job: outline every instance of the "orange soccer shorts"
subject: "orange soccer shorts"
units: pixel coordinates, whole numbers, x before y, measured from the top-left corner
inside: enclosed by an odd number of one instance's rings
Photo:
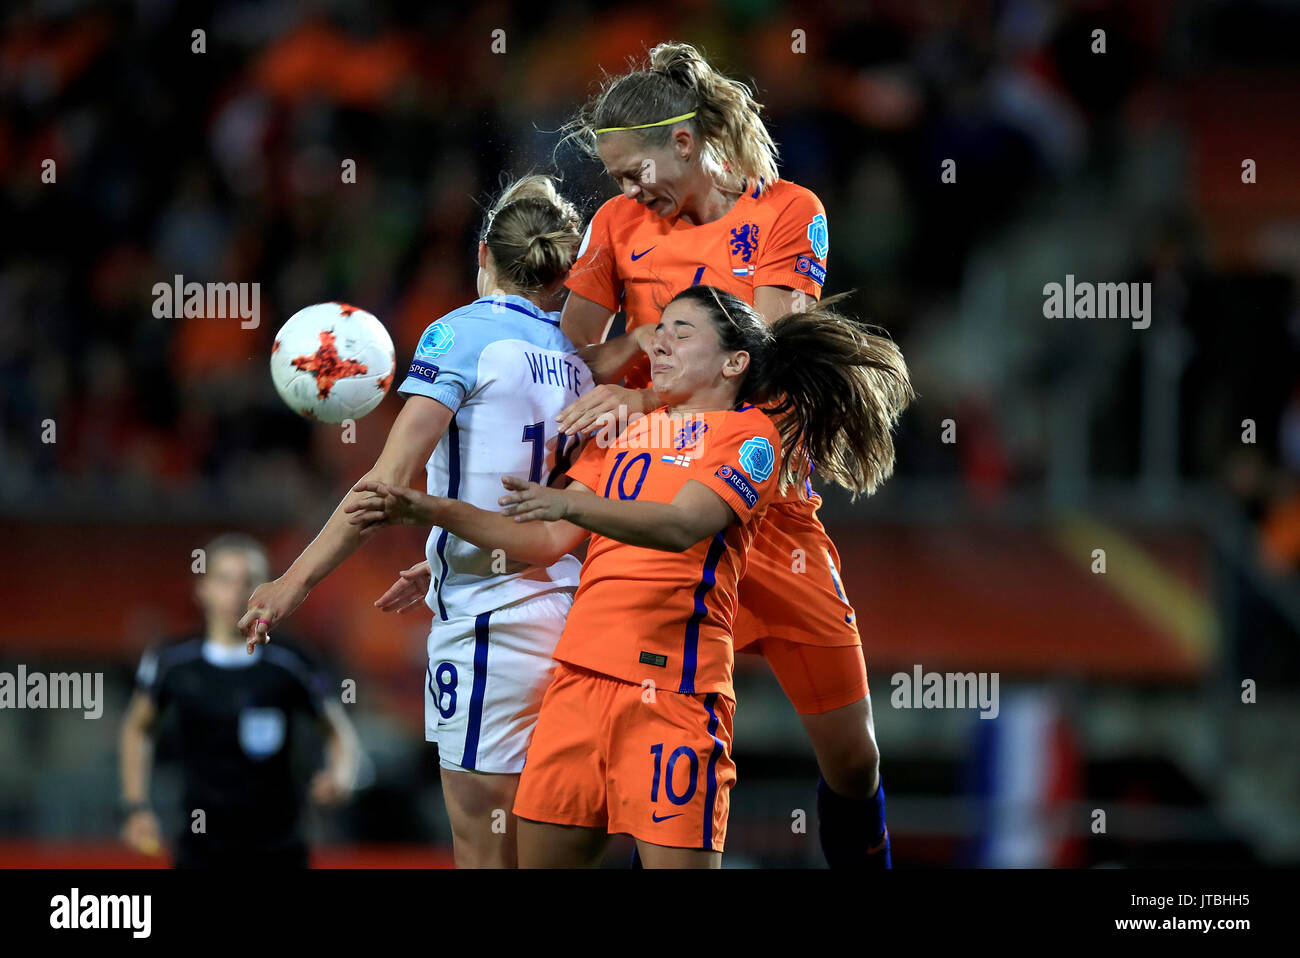
[[[798,714],[819,714],[856,702],[868,694],[866,668],[854,610],[846,598],[839,574],[839,555],[815,512],[815,505],[807,500],[787,500],[770,505],[759,524],[754,542],[749,551],[747,570],[740,584],[734,632],[735,650],[763,654]]]
[[[533,821],[598,828],[662,846],[723,850],[729,809],[729,792],[737,777],[731,754],[734,701],[718,693],[688,695],[629,683],[560,662],[543,700],[515,799],[514,814]]]

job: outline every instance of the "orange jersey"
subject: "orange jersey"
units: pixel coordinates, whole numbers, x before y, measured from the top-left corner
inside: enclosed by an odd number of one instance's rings
[[[572,608],[554,654],[556,660],[636,684],[650,678],[658,687],[687,694],[718,692],[732,697],[733,633],[738,588],[757,523],[776,490],[780,455],[779,436],[770,419],[758,408],[748,405],[735,409],[671,418],[663,407],[632,425],[613,443],[590,442],[567,474],[603,497],[670,503],[688,480],[701,482],[720,496],[740,520],[680,554],[628,545],[593,534]]]
[[[628,329],[658,322],[663,308],[676,294],[693,285],[710,285],[732,292],[752,305],[757,286],[789,287],[820,298],[829,246],[824,206],[813,192],[783,179],[761,193],[753,188],[742,194],[729,212],[716,221],[695,226],[678,217],[662,218],[621,194],[605,202],[592,219],[566,285],[572,291],[613,311],[624,310]],[[650,384],[648,361],[644,357],[627,375],[628,386],[642,388]]]
[[[684,288],[702,283],[726,289],[753,305],[757,286],[782,286],[800,290],[820,300],[829,245],[824,207],[814,193],[787,181],[780,181],[759,195],[752,190],[742,195],[728,214],[713,223],[694,225],[675,219],[662,219],[622,195],[607,201],[593,217],[566,286],[572,291],[613,311],[624,310],[628,329],[658,322],[663,307]],[[838,578],[838,554],[815,514],[821,500],[806,482],[774,498],[775,507],[767,511],[747,556],[741,608],[733,622],[733,645],[763,651],[799,714],[817,714],[861,698],[867,688],[864,666],[846,669],[844,649],[862,646],[854,614]],[[643,359],[626,377],[629,385],[638,388],[650,385],[648,360]],[[804,556],[805,567],[795,571],[792,555]],[[622,621],[615,615],[605,626]]]

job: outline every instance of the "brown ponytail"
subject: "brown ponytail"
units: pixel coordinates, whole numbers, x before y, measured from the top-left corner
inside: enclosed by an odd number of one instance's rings
[[[896,344],[831,308],[849,294],[829,298],[806,311],[787,314],[769,327],[754,307],[730,293],[708,286],[691,286],[673,299],[687,299],[704,307],[718,330],[721,347],[727,351],[744,350],[750,354],[749,366],[738,389],[737,401],[767,404],[765,411],[775,420],[782,440],[781,490],[805,479],[814,465],[819,475],[856,494],[873,493],[892,473],[895,455],[892,432],[902,412],[915,398],[906,364]]]

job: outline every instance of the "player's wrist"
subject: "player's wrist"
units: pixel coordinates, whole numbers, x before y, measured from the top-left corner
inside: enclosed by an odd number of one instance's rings
[[[416,496],[413,509],[419,524],[435,526],[443,524],[441,520],[445,517],[445,507],[449,500],[441,497],[430,495],[426,493],[421,493]]]
[[[142,813],[152,813],[151,805],[146,801],[141,800],[135,801],[123,799],[119,804],[119,815],[124,822],[129,820],[136,815]]]
[[[582,525],[581,497],[574,497],[569,489],[555,489],[554,491],[559,497],[561,508],[560,519],[578,525]]]
[[[298,562],[294,562],[281,576],[278,581],[284,586],[291,589],[300,597],[300,602],[310,591],[324,576],[317,576],[306,570],[300,568]]]
[[[563,497],[566,518],[574,513],[574,511],[580,508],[580,497],[575,496],[571,490],[561,490]]]

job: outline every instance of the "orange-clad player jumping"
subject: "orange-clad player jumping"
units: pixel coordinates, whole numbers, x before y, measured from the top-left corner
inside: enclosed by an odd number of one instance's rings
[[[586,432],[607,415],[653,408],[660,400],[646,382],[644,351],[663,304],[691,284],[715,284],[752,304],[769,321],[820,299],[829,248],[826,214],[815,193],[777,177],[775,145],[746,86],[719,74],[690,44],[666,43],[652,49],[648,67],[611,79],[570,125],[571,133],[598,157],[623,190],[595,213],[566,284],[571,292],[562,315],[562,327],[584,357],[598,386],[561,413],[559,422],[566,433]],[[809,485],[780,496],[761,525],[741,589],[735,648],[763,653],[813,743],[822,777],[818,784],[819,838],[831,867],[889,867],[890,853],[865,661],[854,612],[840,584],[838,554],[816,515],[820,500]],[[614,312],[623,309],[629,334],[605,341]],[[624,375],[628,388],[613,385]],[[833,416],[849,412],[840,404]]]
[[[646,867],[717,867],[723,851],[734,766],[731,758],[733,631],[737,599],[761,514],[779,490],[803,483],[811,465],[855,491],[873,487],[893,467],[891,428],[911,395],[906,368],[895,345],[825,308],[786,315],[770,327],[749,304],[714,287],[698,286],[683,291],[664,309],[651,349],[651,381],[664,404],[617,436],[590,443],[569,471],[571,485],[561,490],[504,476],[503,514],[374,482],[361,483],[352,521],[366,534],[384,523],[436,524],[477,545],[526,561],[552,560],[593,535],[577,593],[554,656],[559,664],[543,702],[515,800],[520,867],[573,867],[597,863],[609,832],[632,834]],[[750,403],[790,397],[778,422]]]

